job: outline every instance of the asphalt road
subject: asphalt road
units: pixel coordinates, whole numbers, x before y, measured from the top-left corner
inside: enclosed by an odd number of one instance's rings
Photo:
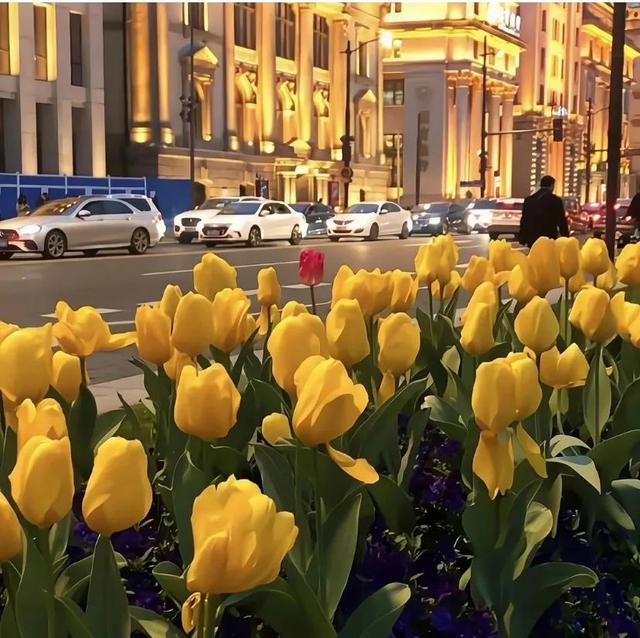
[[[56,301],[64,299],[73,307],[92,305],[99,309],[113,332],[132,330],[136,305],[158,301],[166,284],[179,284],[184,293],[192,288],[192,269],[207,249],[197,244],[186,246],[166,241],[143,256],[131,256],[125,251],[101,254],[95,257],[69,255],[59,261],[46,261],[37,257],[23,257],[0,263],[0,320],[27,326],[39,325],[52,318]],[[256,274],[261,267],[272,265],[277,269],[283,292],[283,303],[292,299],[310,303],[307,287],[298,282],[298,254],[303,247],[311,247],[325,252],[325,281],[330,282],[341,264],[346,263],[354,269],[379,267],[384,270],[397,268],[413,270],[414,257],[419,245],[431,241],[428,237],[414,236],[404,241],[393,238],[370,242],[351,240],[334,243],[323,240],[309,240],[296,247],[280,242],[253,249],[233,246],[216,247],[216,252],[237,268],[239,285],[255,300]],[[101,382],[136,374],[138,370],[128,362],[135,349],[117,352],[96,354],[89,362],[89,371],[93,382]],[[488,236],[475,235],[455,237],[460,253],[459,265],[462,271],[473,254],[487,254]],[[317,287],[316,296],[320,312],[326,313],[330,302],[330,287],[329,283]]]

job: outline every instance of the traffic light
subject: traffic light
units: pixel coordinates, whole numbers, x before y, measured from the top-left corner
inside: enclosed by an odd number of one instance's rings
[[[553,140],[555,142],[559,142],[563,141],[563,118],[554,118],[552,122]]]

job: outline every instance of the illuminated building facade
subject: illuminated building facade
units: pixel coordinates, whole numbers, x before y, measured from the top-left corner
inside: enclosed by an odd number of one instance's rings
[[[189,173],[189,124],[181,120],[181,98],[190,95],[190,19],[194,20],[195,178],[207,195],[253,194],[257,180],[267,180],[270,195],[290,202],[319,199],[341,205],[341,137],[344,133],[347,38],[353,46],[372,40],[352,56],[351,93],[351,130],[354,137],[350,200],[385,198],[388,176],[383,153],[380,18],[383,6],[379,3],[197,3],[189,13],[185,3],[105,5],[105,34],[111,54],[107,96],[109,111],[107,126],[108,159],[115,173],[187,177]]]
[[[89,3],[0,3],[0,172],[10,172],[105,176],[103,49],[102,42],[102,5]]]
[[[392,3],[383,21],[384,28],[391,32],[392,46],[385,54],[383,92],[385,153],[391,173],[388,194],[409,205],[422,201],[479,195],[483,88],[482,77],[485,37],[487,44],[487,80],[486,103],[487,151],[486,195],[510,196],[513,165],[513,135],[495,135],[513,129],[514,101],[517,90],[516,75],[524,46],[520,37],[521,20],[517,4],[506,2]]]

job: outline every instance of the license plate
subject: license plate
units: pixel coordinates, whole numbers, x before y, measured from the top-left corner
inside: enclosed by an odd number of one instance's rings
[[[220,236],[224,234],[224,230],[222,229],[207,229],[206,233],[208,237],[209,236]]]

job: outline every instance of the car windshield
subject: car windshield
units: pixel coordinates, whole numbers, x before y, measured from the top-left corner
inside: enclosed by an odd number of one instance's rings
[[[376,213],[378,210],[378,204],[364,204],[355,204],[348,207],[345,214],[365,214]]]
[[[226,206],[221,210],[220,215],[252,215],[256,214],[261,206],[261,202],[237,202]]]
[[[470,204],[468,208],[475,209],[491,209],[496,208],[496,199],[478,199]]]
[[[437,203],[424,204],[420,204],[416,206],[412,209],[412,212],[417,213],[431,213],[438,214],[447,213],[449,210],[449,204],[445,202],[435,202]]]
[[[237,198],[213,198],[205,200],[198,210],[205,210],[222,209],[226,206],[235,202],[237,202]]]
[[[30,217],[48,216],[60,216],[71,215],[75,210],[76,205],[83,201],[81,198],[65,198],[50,201],[39,207],[29,214]]]
[[[496,210],[514,210],[521,211],[523,207],[523,202],[497,202],[493,208]]]
[[[305,213],[309,207],[309,203],[293,203],[295,204],[290,204],[290,206],[294,211],[302,213]]]

